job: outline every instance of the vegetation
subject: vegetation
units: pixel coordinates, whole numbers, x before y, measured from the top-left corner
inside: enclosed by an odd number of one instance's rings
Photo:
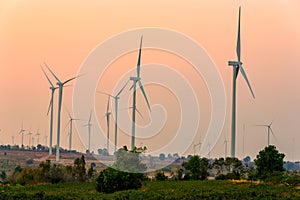
[[[271,145],[268,145],[264,150],[260,151],[255,160],[254,160],[256,167],[257,165],[256,171],[258,178],[263,179],[265,179],[271,176],[272,176],[273,173],[279,173],[285,171],[284,167],[283,166],[284,163],[283,160],[285,156],[284,154],[278,152],[278,151],[275,146]]]
[[[0,200],[27,199],[109,199],[300,199],[300,193],[299,189],[282,185],[273,185],[256,182],[243,182],[221,181],[197,181],[170,181],[166,182],[156,181],[148,181],[144,182],[142,188],[138,190],[127,190],[108,194],[100,193],[95,190],[96,183],[79,182],[61,183],[49,185],[25,186],[0,186]]]
[[[112,193],[118,191],[132,189],[139,189],[142,185],[142,181],[145,177],[142,173],[146,171],[146,165],[141,163],[139,156],[142,153],[147,149],[145,148],[136,148],[132,151],[128,151],[127,147],[125,146],[116,152],[116,161],[112,167],[109,167],[101,172],[99,176],[96,180],[97,183],[96,190],[100,192],[108,193]]]

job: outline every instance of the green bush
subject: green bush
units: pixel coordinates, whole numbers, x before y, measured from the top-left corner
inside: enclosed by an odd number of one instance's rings
[[[157,172],[156,170],[155,176],[155,180],[160,181],[164,181],[168,179],[167,175],[166,177],[163,171],[159,170]]]
[[[96,189],[99,192],[108,193],[112,193],[118,191],[133,189],[137,189],[141,187],[142,186],[143,174],[133,173],[131,173],[119,171],[113,168],[110,167],[100,172],[100,174],[96,180],[97,184]]]

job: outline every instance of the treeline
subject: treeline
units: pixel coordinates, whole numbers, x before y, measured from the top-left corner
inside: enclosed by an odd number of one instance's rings
[[[91,180],[96,174],[93,164],[87,171],[85,165],[86,165],[84,156],[82,154],[81,158],[76,158],[73,165],[64,166],[57,164],[52,164],[49,159],[45,162],[40,163],[39,167],[35,169],[24,168],[17,166],[12,174],[8,177],[7,181],[11,184],[30,185],[35,185],[41,183],[51,183],[53,184],[63,182],[68,182],[79,181],[83,182]]]

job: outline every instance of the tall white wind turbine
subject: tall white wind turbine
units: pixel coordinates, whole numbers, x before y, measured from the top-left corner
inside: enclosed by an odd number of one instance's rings
[[[135,147],[135,128],[136,104],[136,84],[138,83],[143,95],[149,109],[151,111],[150,105],[146,95],[145,91],[141,82],[140,73],[141,55],[142,45],[143,35],[141,38],[139,52],[137,66],[137,76],[135,77],[130,77],[130,81],[131,79],[133,82],[133,87],[132,85],[133,91],[133,100],[132,123],[132,138],[131,145],[132,151]]]
[[[129,79],[126,83],[116,95],[114,96],[110,94],[101,92],[101,93],[109,96],[113,98],[114,99],[115,109],[115,127],[114,144],[114,152],[116,152],[117,145],[117,141],[118,125],[118,102],[120,98],[121,97],[119,97],[127,85],[129,81]],[[108,113],[108,112],[109,111],[105,112]]]
[[[31,132],[31,128],[28,133],[29,139],[29,149],[31,146],[31,135],[34,133]]]
[[[51,95],[50,103],[48,108],[47,115],[49,114],[49,110],[50,112],[50,121],[49,130],[50,128],[49,133],[50,134],[49,141],[50,141],[49,146],[49,155],[52,155],[52,146],[53,130],[53,110],[54,100],[54,96],[55,90],[59,87],[54,87],[53,83],[52,83],[44,70],[42,66],[41,67],[41,68],[44,74],[50,85]]]
[[[78,77],[74,77],[69,79],[64,82],[61,81],[47,65],[45,62],[45,64],[46,66],[50,72],[57,81],[57,84],[59,89],[58,106],[57,130],[57,138],[56,155],[56,161],[58,162],[60,159],[60,141],[61,117],[62,98],[63,96],[63,88],[65,84],[77,78]]]
[[[39,133],[39,129],[38,129],[36,134],[37,138],[37,145],[40,144],[39,141],[39,136],[42,134]]]
[[[241,58],[241,50],[240,31],[240,21],[241,11],[241,7],[239,7],[238,29],[237,43],[236,50],[238,61],[230,61],[229,60],[228,65],[233,67],[233,78],[232,97],[232,115],[231,134],[231,157],[235,157],[235,149],[236,143],[235,145],[236,137],[236,80],[238,76],[238,72],[241,71],[241,73],[247,84],[252,94],[253,98],[255,98],[254,94],[247,77],[242,65]]]

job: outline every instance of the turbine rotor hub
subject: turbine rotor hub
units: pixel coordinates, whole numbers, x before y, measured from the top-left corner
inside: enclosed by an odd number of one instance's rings
[[[231,66],[238,66],[242,65],[242,62],[238,61],[228,61],[228,65]]]
[[[130,80],[137,81],[141,80],[140,79],[140,77],[130,77]]]

